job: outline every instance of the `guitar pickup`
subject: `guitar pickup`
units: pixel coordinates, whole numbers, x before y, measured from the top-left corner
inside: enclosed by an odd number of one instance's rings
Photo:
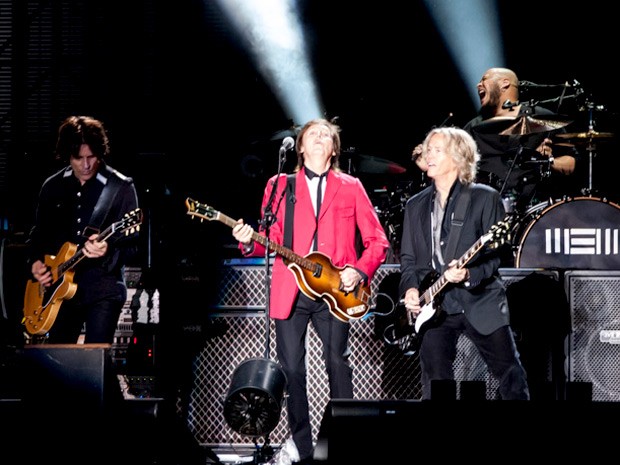
[[[322,273],[322,265],[317,263],[316,264],[313,274],[314,277],[320,277]]]

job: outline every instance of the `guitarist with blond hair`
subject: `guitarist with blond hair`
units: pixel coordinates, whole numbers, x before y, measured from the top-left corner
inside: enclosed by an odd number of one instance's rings
[[[498,190],[475,182],[480,154],[472,137],[464,130],[452,127],[438,127],[428,133],[422,145],[422,156],[427,166],[427,176],[433,181],[429,186],[408,200],[405,209],[401,247],[401,270],[400,295],[404,297],[405,308],[414,320],[424,318],[426,322],[418,326],[419,357],[424,400],[432,398],[431,384],[435,381],[454,380],[453,366],[457,352],[457,340],[463,333],[476,346],[491,372],[499,381],[499,394],[503,400],[529,400],[529,388],[510,325],[506,291],[499,275],[500,251],[496,248],[485,248],[472,255],[472,247],[506,216]],[[439,279],[446,281],[445,289],[421,303],[421,295]]]
[[[29,235],[29,252],[33,281],[28,284],[28,289],[39,289],[49,291],[49,298],[41,297],[41,292],[27,290],[25,298],[24,317],[28,331],[49,343],[77,343],[85,325],[84,343],[112,343],[121,311],[128,295],[124,275],[124,266],[137,252],[136,234],[110,234],[115,231],[109,227],[129,213],[138,211],[138,197],[133,181],[108,165],[103,159],[109,155],[109,142],[103,122],[88,116],[70,116],[63,121],[59,128],[56,149],[56,158],[68,165],[45,180],[40,191],[34,224]],[[56,271],[72,261],[79,263],[63,274]],[[101,235],[101,231],[109,231],[110,235]],[[57,286],[58,292],[50,292]]]
[[[306,339],[308,324],[312,324],[322,342],[330,389],[330,398],[353,398],[352,371],[349,361],[350,350],[348,346],[349,325],[345,316],[358,308],[343,309],[338,318],[331,314],[323,294],[360,295],[361,307],[368,303],[369,296],[363,292],[386,257],[389,246],[387,237],[366,191],[359,179],[344,173],[339,168],[340,143],[339,126],[325,119],[314,119],[305,124],[297,136],[296,149],[298,160],[294,176],[294,189],[288,190],[287,175],[273,176],[265,188],[261,211],[264,219],[274,190],[273,213],[276,221],[270,226],[270,240],[280,244],[285,243],[286,213],[292,211],[292,244],[285,244],[301,257],[316,252],[324,254],[321,269],[305,279],[297,279],[279,255],[274,262],[270,293],[270,316],[275,319],[277,357],[287,377],[289,427],[299,456],[299,463],[310,463],[312,459],[313,443],[306,386]],[[240,219],[233,229],[233,234],[245,255],[265,256],[265,245],[252,237],[257,233]],[[331,281],[312,288],[312,278]],[[285,201],[294,199],[294,211],[284,207]],[[355,239],[358,231],[362,248],[360,254]],[[300,291],[298,283],[306,284],[304,292]],[[260,235],[265,233],[261,225]]]

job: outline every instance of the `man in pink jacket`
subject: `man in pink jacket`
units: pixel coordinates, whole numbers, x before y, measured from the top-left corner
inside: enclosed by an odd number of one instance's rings
[[[348,345],[349,326],[347,315],[357,315],[358,307],[345,308],[349,298],[359,298],[361,307],[369,303],[366,291],[375,273],[386,258],[389,242],[367,193],[359,179],[340,171],[338,163],[340,152],[340,128],[328,120],[316,119],[307,122],[298,135],[296,145],[298,161],[294,176],[294,191],[287,190],[287,175],[274,176],[266,184],[261,210],[263,217],[271,199],[274,221],[269,230],[269,241],[273,244],[284,245],[285,235],[286,197],[294,193],[294,212],[291,244],[285,244],[299,258],[305,257],[318,268],[307,271],[304,261],[301,267],[288,257],[284,261],[281,254],[277,254],[272,273],[272,285],[270,291],[270,317],[275,319],[277,357],[286,375],[288,396],[287,405],[289,426],[302,463],[312,463],[313,444],[306,387],[305,344],[308,322],[312,323],[323,344],[323,355],[328,375],[331,398],[353,398],[352,371],[348,358],[350,353]],[[257,233],[240,219],[232,232],[245,256],[265,256],[264,241],[253,240]],[[258,234],[264,234],[264,221]],[[315,210],[319,203],[318,216]]]

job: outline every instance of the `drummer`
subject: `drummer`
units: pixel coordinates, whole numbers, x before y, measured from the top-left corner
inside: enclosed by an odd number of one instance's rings
[[[577,151],[565,139],[563,146],[553,146],[552,135],[558,131],[565,132],[564,127],[570,123],[543,107],[519,102],[519,81],[514,71],[506,68],[491,68],[486,71],[477,85],[481,105],[478,115],[467,123],[463,128],[473,136],[482,155],[478,181],[491,185],[501,192],[507,211],[524,212],[528,206],[544,201],[576,193],[576,183],[572,175],[576,169]]]

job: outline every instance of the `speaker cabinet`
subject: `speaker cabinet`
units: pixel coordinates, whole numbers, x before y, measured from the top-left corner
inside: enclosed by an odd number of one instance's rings
[[[27,245],[18,243],[11,243],[8,239],[0,237],[0,347],[21,347],[23,343],[23,327],[21,323],[25,288],[27,280],[31,278],[27,257]]]
[[[188,356],[188,364],[180,356],[174,360],[175,366],[189,366],[190,374],[179,374],[176,378],[188,380],[181,390],[188,393],[183,399],[188,425],[201,445],[229,444],[251,445],[252,440],[233,431],[225,421],[223,410],[235,369],[248,359],[262,356],[265,352],[266,326],[274,336],[274,323],[266,325],[263,299],[263,266],[233,266],[222,271],[221,289],[227,290],[220,297],[217,309],[205,317],[206,323],[197,328],[189,325],[179,345],[195,347]],[[567,303],[557,272],[521,268],[500,270],[502,279],[507,285],[517,341],[526,369],[530,370],[531,388],[535,393],[537,384],[545,385],[552,378],[551,357],[551,326],[556,325],[555,311]],[[418,355],[405,356],[398,347],[385,344],[375,317],[351,321],[350,344],[355,399],[396,400],[422,398]],[[483,392],[486,399],[496,399],[498,383],[488,372],[475,347],[464,336],[458,341],[455,373],[459,398],[479,398],[481,382],[462,385],[463,381],[484,381]],[[313,438],[317,437],[322,416],[329,399],[328,381],[322,358],[322,344],[311,325],[307,334],[308,390]],[[283,443],[289,435],[285,397],[280,420],[268,439],[275,444]],[[394,280],[399,266],[381,266],[373,286],[373,296],[384,280]],[[274,337],[270,337],[269,357],[276,361]],[[560,363],[560,373],[564,371],[563,359]],[[172,307],[169,312],[183,311]],[[563,357],[562,339],[559,351]]]
[[[620,271],[584,271],[569,271],[565,273],[565,288],[569,297],[571,317],[571,330],[567,346],[568,355],[567,374],[570,381],[592,383],[592,401],[620,401]]]
[[[27,382],[24,387],[24,406],[33,413],[46,412],[50,409],[67,410],[103,414],[108,401],[112,401],[114,392],[120,393],[118,381],[114,384],[109,371],[110,361],[110,344],[42,344],[25,346],[23,353],[23,368]]]
[[[261,313],[248,313],[243,315],[235,314],[215,314],[209,319],[211,328],[202,348],[192,363],[194,372],[188,408],[188,424],[200,443],[205,445],[224,444],[251,444],[251,438],[245,437],[232,430],[224,419],[224,407],[228,391],[233,385],[235,369],[248,360],[259,356],[265,352],[265,316]],[[421,395],[417,357],[405,357],[396,348],[387,346],[383,341],[375,336],[372,319],[351,321],[350,344],[352,350],[351,361],[354,368],[353,381],[355,398],[366,399],[418,399]],[[307,376],[311,423],[314,438],[316,438],[324,410],[329,398],[327,375],[322,360],[322,343],[311,325],[306,339],[307,351]],[[283,443],[290,434],[288,427],[286,397],[283,404],[280,420],[270,435],[270,441],[275,444]],[[270,358],[276,361],[275,348],[275,337],[270,337]],[[271,334],[275,334],[275,324],[271,321],[269,327]]]
[[[532,400],[547,400],[557,398],[563,389],[564,381],[563,341],[568,331],[569,318],[568,303],[557,271],[532,268],[500,268],[500,275],[507,291],[512,327],[521,360],[527,373]],[[461,397],[461,381],[482,381],[486,383],[486,396],[488,400],[498,399],[499,382],[489,371],[474,345],[462,335],[458,342],[457,356],[454,367],[457,384],[457,398]]]

